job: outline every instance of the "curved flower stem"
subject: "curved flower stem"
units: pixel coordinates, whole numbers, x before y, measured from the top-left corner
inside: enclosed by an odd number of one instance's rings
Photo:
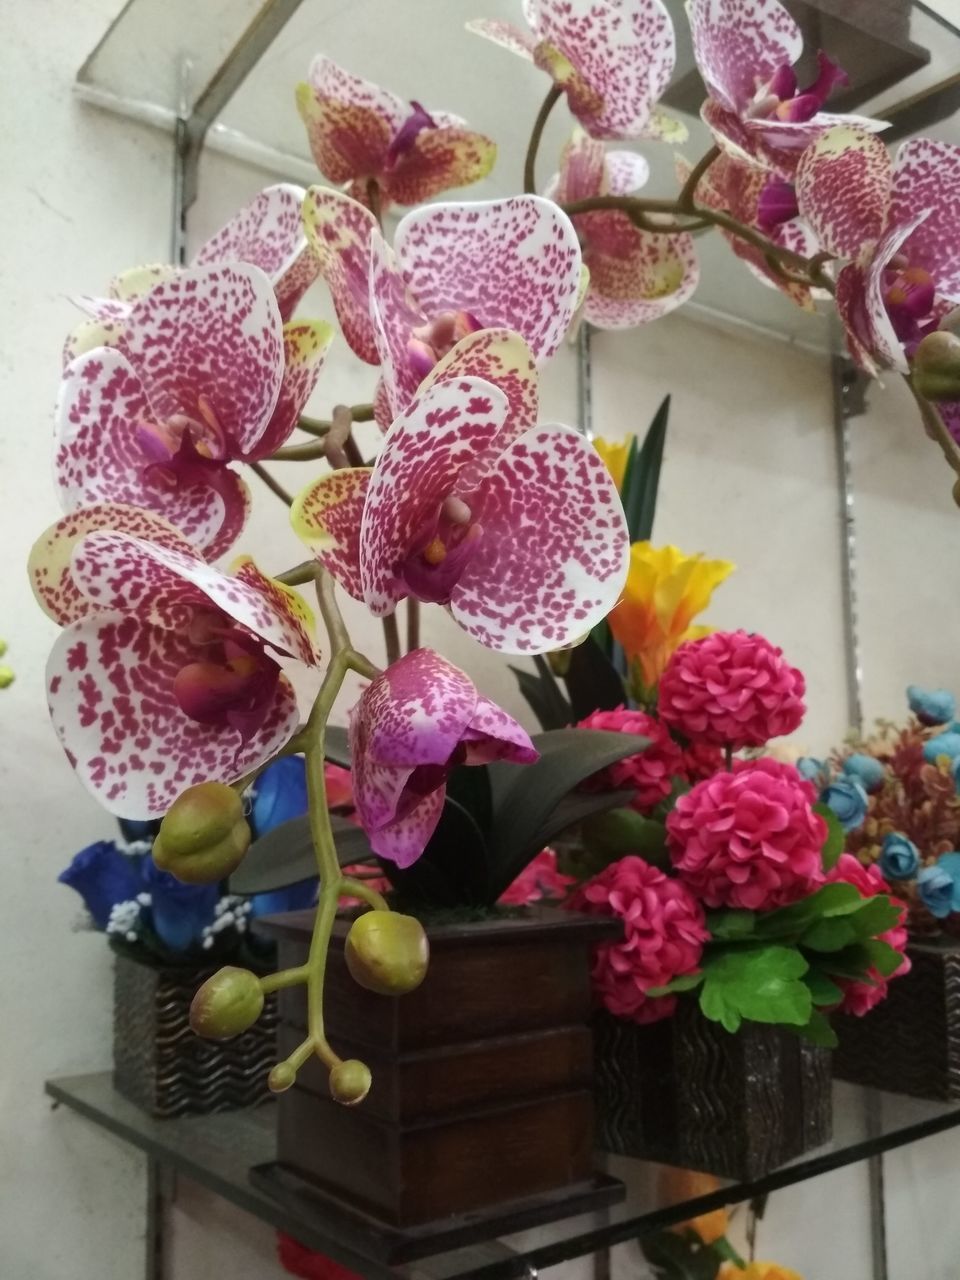
[[[270,461],[303,461],[321,459],[327,457],[326,439],[313,443],[306,443],[281,447],[270,456]]]
[[[917,392],[910,375],[905,375],[904,379],[910,389],[919,409],[927,434],[939,444],[946,460],[958,477],[953,490],[954,499],[960,506],[960,447],[950,434],[935,406]]]
[[[314,436],[321,437],[325,435],[329,430],[331,425],[330,421],[313,418],[305,415],[301,415],[297,423],[297,428],[306,433]]]
[[[374,910],[390,910],[389,905],[382,895],[368,885],[364,884],[362,879],[351,877],[342,877],[340,883],[342,895],[358,897]]]
[[[551,111],[563,92],[562,87],[553,83],[542,104],[534,123],[527,149],[524,166],[524,191],[528,194],[536,194],[535,168],[537,155],[545,126]]]
[[[295,968],[280,971],[262,976],[259,980],[260,987],[264,994],[268,994],[274,991],[296,985],[306,980],[308,971],[307,966],[303,965]]]
[[[272,492],[289,507],[293,502],[293,498],[283,486],[279,484],[259,462],[250,462],[251,469]]]
[[[420,601],[410,595],[407,600],[407,625],[406,646],[408,654],[418,648],[420,643]]]
[[[401,646],[396,611],[383,617],[382,622],[386,652],[386,662],[389,667],[401,657]]]
[[[307,560],[280,574],[273,575],[274,580],[289,586],[303,585],[316,580],[318,566],[316,560]]]
[[[679,192],[676,203],[681,211],[693,214],[695,210],[695,197],[699,182],[709,168],[720,157],[720,148],[714,144],[701,158],[691,171]]]

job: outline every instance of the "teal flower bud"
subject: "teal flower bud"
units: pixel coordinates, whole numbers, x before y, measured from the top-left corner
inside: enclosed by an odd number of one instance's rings
[[[201,986],[194,996],[190,1009],[190,1026],[196,1034],[206,1039],[227,1040],[251,1028],[263,1010],[264,996],[259,979],[251,971],[232,966],[225,966],[219,970]]]
[[[220,782],[208,782],[193,786],[179,796],[165,816],[152,849],[155,864],[185,883],[206,884],[225,879],[238,867],[250,844],[251,833],[244,816],[242,800],[233,788]]]
[[[345,960],[352,977],[361,987],[381,995],[400,996],[417,988],[426,976],[429,958],[429,945],[422,925],[414,917],[387,910],[371,910],[360,916],[351,926],[345,943]]]

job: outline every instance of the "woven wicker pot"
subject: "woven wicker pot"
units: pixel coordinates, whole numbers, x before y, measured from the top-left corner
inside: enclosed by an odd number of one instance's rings
[[[117,954],[114,984],[114,1083],[118,1091],[156,1117],[164,1118],[188,1114],[200,1114],[254,1106],[271,1097],[266,1080],[276,1057],[276,996],[268,997],[261,1017],[251,1030],[228,1042],[208,1042],[197,1037],[189,1027],[189,1007],[195,991],[215,970],[158,969]]]
[[[644,1027],[600,1013],[594,1023],[596,1123],[599,1146],[608,1151],[740,1180],[754,1179],[830,1139],[832,1124],[829,1054],[775,1027],[746,1022],[735,1036],[703,1017],[694,1001],[681,1000],[673,1017]]]
[[[950,1101],[960,1099],[960,942],[942,940],[938,943],[911,942],[906,949],[912,964],[910,973],[891,981],[886,999],[863,1017],[839,1016],[833,1019],[840,1043],[834,1055],[834,1073],[836,1077],[871,1087],[933,1100]]]

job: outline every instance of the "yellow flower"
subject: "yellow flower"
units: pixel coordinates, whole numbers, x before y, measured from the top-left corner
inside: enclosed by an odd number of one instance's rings
[[[708,606],[713,591],[736,567],[731,562],[705,559],[702,554],[687,556],[674,545],[656,549],[647,541],[632,544],[629,572],[623,596],[607,619],[614,636],[623,648],[628,660],[639,662],[644,685],[649,688],[656,684],[674,650],[683,642],[708,634],[712,628],[692,625],[692,620]]]
[[[720,1187],[720,1180],[713,1175],[664,1165],[660,1173],[658,1181],[658,1193],[661,1203],[678,1203],[682,1200],[691,1200],[712,1193]],[[711,1244],[725,1236],[728,1228],[728,1211],[722,1207],[680,1223],[668,1229],[678,1233],[692,1229],[705,1244]]]
[[[746,1268],[742,1269],[730,1263],[725,1263],[719,1273],[718,1280],[803,1280],[799,1273],[773,1262],[765,1261],[756,1261],[748,1264]]]
[[[599,437],[594,438],[592,442],[594,447],[607,467],[616,485],[618,491],[622,492],[624,476],[629,453],[635,438],[631,433],[621,441],[609,441]]]

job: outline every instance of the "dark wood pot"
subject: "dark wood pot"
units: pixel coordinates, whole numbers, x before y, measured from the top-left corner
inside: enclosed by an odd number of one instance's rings
[[[680,999],[673,1017],[644,1027],[599,1012],[594,1027],[598,1145],[604,1150],[740,1180],[753,1179],[829,1139],[832,1125],[829,1054],[778,1028],[746,1022],[734,1036],[702,1016],[695,1001]]]
[[[342,948],[350,921],[337,921],[327,966],[325,1017],[328,1039],[342,1057],[359,1057],[371,1067],[374,1083],[364,1103],[348,1109],[330,1100],[326,1069],[314,1059],[301,1071],[295,1086],[279,1097],[278,1158],[279,1172],[392,1229],[451,1222],[450,1215],[521,1214],[525,1204],[542,1219],[562,1213],[567,1200],[596,1193],[611,1202],[610,1179],[601,1185],[594,1176],[589,957],[592,945],[620,934],[620,923],[535,907],[523,915],[474,923],[427,927],[432,957],[426,979],[418,990],[401,998],[380,997],[357,986],[346,969]],[[299,966],[307,957],[314,913],[298,912],[257,924],[278,941],[280,968]],[[279,1056],[286,1056],[305,1036],[305,992],[299,987],[280,992]]]
[[[115,956],[113,1040],[114,1084],[120,1093],[158,1118],[209,1113],[254,1106],[271,1098],[266,1079],[276,1059],[277,1010],[275,997],[268,997],[260,1021],[242,1035],[224,1043],[199,1039],[189,1027],[189,1009],[194,993],[215,969],[164,969],[142,964],[123,954]]]
[[[834,1074],[839,1078],[871,1087],[928,1099],[948,1101],[960,1099],[960,941],[933,943],[911,942],[906,949],[913,966],[908,974],[891,981],[886,999],[862,1018],[840,1015],[833,1019],[840,1043],[834,1054]]]

